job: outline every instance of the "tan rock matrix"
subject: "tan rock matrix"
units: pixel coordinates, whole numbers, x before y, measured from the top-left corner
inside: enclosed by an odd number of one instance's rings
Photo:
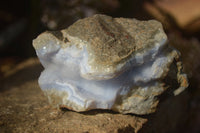
[[[50,103],[57,106],[64,107],[80,112],[95,109],[110,109],[121,113],[148,114],[155,111],[159,101],[158,95],[159,96],[168,90],[176,96],[188,86],[187,77],[182,71],[182,66],[179,60],[180,53],[167,44],[167,37],[163,30],[161,23],[155,20],[141,21],[135,19],[121,18],[113,18],[109,16],[97,14],[97,15],[79,20],[66,29],[59,31],[48,31],[41,34],[33,41],[33,45],[40,60],[45,69],[41,74],[39,80],[40,87],[48,98]]]

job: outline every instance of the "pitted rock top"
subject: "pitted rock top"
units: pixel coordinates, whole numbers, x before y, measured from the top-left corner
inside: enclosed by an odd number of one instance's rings
[[[95,15],[95,16],[79,20],[67,29],[62,31],[65,32],[71,36],[75,37],[86,44],[88,48],[89,52],[95,59],[95,63],[102,64],[111,64],[119,62],[124,59],[130,56],[133,52],[150,47],[157,42],[159,43],[162,39],[166,40],[166,36],[162,29],[162,25],[157,21],[153,20],[147,21],[139,21],[135,19],[114,18],[104,15]],[[158,35],[159,37],[155,36]]]

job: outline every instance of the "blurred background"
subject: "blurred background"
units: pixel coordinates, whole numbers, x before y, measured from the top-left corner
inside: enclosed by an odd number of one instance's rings
[[[0,1],[0,79],[6,78],[8,72],[15,68],[16,65],[30,58],[37,57],[32,46],[32,40],[38,36],[41,33],[47,30],[59,30],[67,27],[79,19],[99,13],[109,15],[113,17],[118,17],[135,18],[141,20],[155,19],[161,21],[169,39],[169,43],[181,52],[184,66],[184,71],[188,74],[190,85],[188,91],[190,100],[186,103],[188,106],[188,112],[187,121],[184,132],[200,132],[200,58],[200,0],[20,0],[16,1],[10,0]]]

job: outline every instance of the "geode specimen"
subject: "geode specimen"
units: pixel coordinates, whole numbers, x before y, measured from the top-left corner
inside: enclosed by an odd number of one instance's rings
[[[161,23],[155,20],[141,21],[135,19],[119,18],[114,18],[104,15],[95,15],[91,17],[79,20],[66,29],[59,31],[48,31],[41,34],[33,41],[33,45],[40,60],[45,69],[41,74],[39,80],[39,84],[45,94],[48,98],[51,104],[63,107],[76,111],[85,111],[93,109],[110,109],[122,113],[146,114],[154,112],[159,101],[158,96],[162,94],[167,90],[171,90],[176,95],[183,91],[188,85],[186,75],[182,73],[182,68],[181,63],[179,60],[179,53],[167,44],[167,37],[163,30]]]

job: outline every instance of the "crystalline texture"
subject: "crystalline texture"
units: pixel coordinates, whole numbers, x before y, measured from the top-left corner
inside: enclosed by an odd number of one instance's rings
[[[183,91],[188,85],[186,75],[181,72],[181,63],[178,61],[179,57],[179,53],[175,50],[167,45],[167,38],[160,23],[154,20],[146,21],[141,21],[134,19],[114,18],[104,15],[95,15],[95,16],[83,19],[78,21],[66,29],[59,31],[45,32],[40,35],[33,41],[33,45],[40,60],[45,69],[41,74],[39,81],[39,85],[49,99],[50,103],[56,105],[68,108],[77,111],[85,111],[93,109],[111,109],[123,113],[147,114],[154,112],[159,100],[157,97],[168,89],[172,89],[176,95]],[[167,81],[174,80],[174,85]]]

